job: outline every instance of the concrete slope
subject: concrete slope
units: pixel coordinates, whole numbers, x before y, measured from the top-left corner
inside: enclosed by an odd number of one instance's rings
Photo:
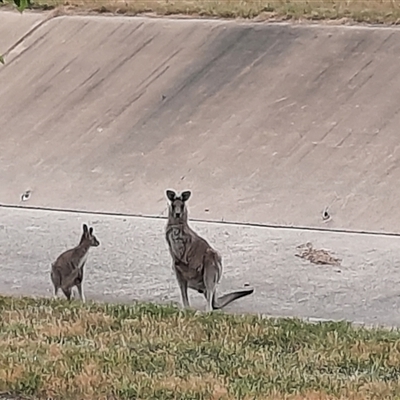
[[[353,28],[255,24],[215,21],[201,21],[111,17],[77,17],[58,17],[45,23],[10,53],[7,65],[0,70],[0,204],[18,204],[22,192],[29,188],[33,190],[29,205],[60,208],[159,215],[165,211],[164,189],[193,189],[189,212],[193,218],[346,229],[399,232],[397,183],[400,177],[398,126],[400,122],[400,31],[396,29]],[[321,211],[329,204],[332,220],[326,223],[321,220]],[[3,14],[0,23],[14,17]]]
[[[19,43],[27,35],[37,27],[44,21],[44,15],[42,14],[27,13],[23,14],[10,12],[0,12],[0,54],[7,54],[11,47]]]

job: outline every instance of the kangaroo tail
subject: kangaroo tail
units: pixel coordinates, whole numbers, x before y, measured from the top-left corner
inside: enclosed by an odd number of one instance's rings
[[[247,290],[242,290],[229,293],[222,296],[218,298],[214,297],[213,300],[213,309],[218,310],[216,309],[221,309],[237,299],[247,296],[253,293],[255,289],[245,289]]]

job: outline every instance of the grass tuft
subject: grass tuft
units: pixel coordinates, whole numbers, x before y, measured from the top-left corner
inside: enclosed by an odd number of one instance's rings
[[[150,304],[119,305],[71,302],[60,300],[0,297],[0,391],[15,393],[36,398],[71,399],[246,399],[334,399],[395,398],[400,396],[400,332],[396,330],[354,328],[346,322],[307,323],[297,319],[265,319],[254,316],[238,316],[217,312],[208,314],[181,310],[175,307]]]

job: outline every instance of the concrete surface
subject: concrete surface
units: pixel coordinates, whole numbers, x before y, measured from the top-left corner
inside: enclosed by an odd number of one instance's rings
[[[45,18],[44,14],[27,13],[21,14],[18,12],[4,12],[0,11],[0,54],[7,54],[7,51],[25,38],[28,34],[36,29],[43,22]]]
[[[10,53],[7,65],[0,69],[0,204],[18,204],[22,191],[33,189],[29,204],[46,207],[156,215],[164,211],[164,189],[193,189],[192,218],[200,219],[399,233],[397,183],[400,178],[398,128],[400,121],[400,30],[393,28],[337,27],[115,17],[65,16],[46,21]],[[328,205],[333,219],[326,224],[321,219],[321,211]],[[9,13],[0,13],[0,36],[9,17]]]
[[[166,213],[165,188],[194,190],[189,203],[191,218],[221,221],[399,233],[397,183],[400,177],[398,129],[400,118],[400,30],[391,28],[333,27],[113,17],[61,17],[41,23],[43,16],[0,12],[0,43],[7,48],[7,64],[0,68],[0,204],[17,205],[24,190],[33,190],[28,206],[160,216]],[[340,319],[400,326],[399,305],[399,245],[396,237],[268,228],[197,222],[192,224],[223,254],[225,270],[220,292],[242,287],[246,280],[255,287],[256,293],[229,306],[227,312],[257,312],[274,315]],[[93,250],[87,267],[86,295],[90,299],[110,301],[180,301],[163,234],[165,220],[0,208],[0,294],[50,295],[49,265],[60,252],[78,243],[82,222],[92,222],[102,246]],[[332,250],[344,260],[341,268],[313,265],[294,256],[297,245],[307,242]],[[205,303],[200,295],[191,292],[192,306],[203,309]],[[331,220],[323,223],[320,212],[330,205]]]
[[[255,294],[236,301],[226,308],[227,312],[251,312],[279,316],[296,316],[310,318],[344,319],[369,324],[400,325],[400,249],[397,238],[369,235],[326,233],[298,230],[245,227],[214,223],[192,223],[193,227],[223,254],[224,272],[219,292],[223,293],[243,287],[246,282],[255,288]],[[98,248],[91,249],[86,269],[85,292],[88,300],[130,302],[137,299],[160,302],[180,302],[180,295],[172,270],[164,235],[165,219],[130,218],[23,210],[0,210],[0,246],[1,266],[0,293],[14,295],[30,294],[37,296],[52,296],[52,288],[49,275],[51,262],[63,251],[79,243],[83,223],[90,223],[94,228],[94,232],[101,244]],[[295,256],[297,246],[311,240],[315,248],[324,248],[343,259],[341,267],[314,265]],[[202,296],[190,290],[191,305],[196,309],[205,310],[205,302]]]

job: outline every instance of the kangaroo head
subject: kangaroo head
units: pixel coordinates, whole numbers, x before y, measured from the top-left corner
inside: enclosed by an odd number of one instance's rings
[[[166,190],[166,196],[170,202],[169,207],[169,216],[175,219],[187,220],[187,214],[186,201],[191,197],[191,191],[186,191],[182,192],[179,197],[173,190]]]
[[[90,246],[96,247],[100,245],[100,243],[94,235],[93,233],[93,229],[91,226],[89,230],[87,224],[83,224],[83,233],[81,239],[81,244],[84,242],[89,243],[89,247]]]

